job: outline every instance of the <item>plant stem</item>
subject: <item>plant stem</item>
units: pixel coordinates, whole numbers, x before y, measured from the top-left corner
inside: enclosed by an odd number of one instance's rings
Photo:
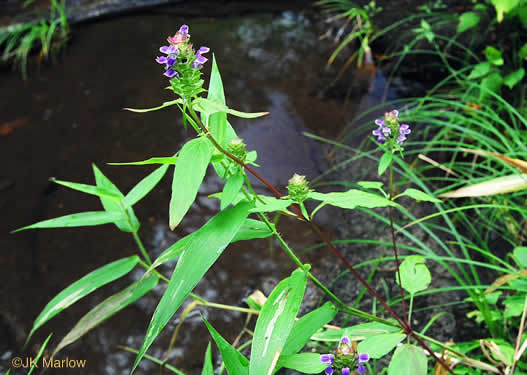
[[[391,233],[394,252],[396,264],[396,270],[401,297],[401,303],[404,316],[407,325],[411,330],[411,323],[407,315],[406,309],[406,305],[404,297],[404,292],[401,281],[400,270],[400,265],[398,255],[398,251],[396,241],[396,237],[394,227],[393,208],[391,205],[389,208],[389,214]],[[393,158],[390,162],[389,173],[389,199],[393,199],[394,195],[393,172]]]
[[[152,263],[150,258],[147,253],[143,244],[139,236],[138,235],[137,231],[133,231],[132,233],[135,240],[145,260],[149,266],[152,266]]]

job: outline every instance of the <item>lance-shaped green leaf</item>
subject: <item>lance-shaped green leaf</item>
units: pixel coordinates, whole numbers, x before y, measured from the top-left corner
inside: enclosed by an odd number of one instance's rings
[[[208,128],[215,139],[220,145],[225,146],[225,142],[227,119],[227,114],[224,112],[218,112],[209,116],[205,113],[201,114],[202,123],[203,122],[208,125]],[[207,97],[208,99],[219,103],[225,105],[225,99],[223,85],[214,54],[213,57],[211,72],[209,87]]]
[[[123,162],[107,163],[110,165],[141,165],[160,164],[170,164],[168,165],[174,164],[177,159],[176,155],[173,157],[154,157],[143,161],[131,162]]]
[[[206,352],[205,354],[204,363],[201,375],[214,375],[211,352],[211,346],[210,341],[207,346]]]
[[[119,202],[121,201],[122,197],[118,194],[113,193],[103,188],[98,188],[100,187],[90,185],[70,182],[67,181],[57,180],[52,177],[51,181],[58,184],[68,187],[74,190],[80,191],[85,193],[101,197],[107,198],[114,201]]]
[[[198,231],[190,234],[182,238],[168,248],[156,259],[152,265],[149,270],[153,269],[171,260],[175,259],[180,256],[185,249],[189,244],[192,237],[195,233],[200,232]],[[204,227],[200,228],[201,231]]]
[[[249,373],[251,375],[266,375],[271,374],[275,367],[288,337],[293,327],[297,313],[304,295],[307,278],[307,272],[299,269],[293,272],[291,276],[281,281],[275,288],[263,306],[257,321],[254,333],[253,344],[251,350],[251,359]]]
[[[194,110],[204,113],[208,116],[217,113],[222,112],[243,118],[255,118],[263,116],[268,114],[268,112],[262,112],[248,113],[235,110],[231,109],[224,104],[217,100],[201,98],[196,98],[192,103]]]
[[[125,108],[123,109],[130,111],[138,113],[142,113],[146,112],[155,111],[160,109],[178,104],[182,104],[184,103],[182,99],[181,98],[171,101],[165,102],[161,105],[160,106],[146,109],[141,109]]]
[[[189,294],[208,270],[215,262],[233,238],[243,224],[248,214],[252,204],[243,202],[236,206],[220,212],[197,232],[193,234],[177,264],[167,288],[156,309],[149,326],[143,343],[133,367],[132,373],[149,347]]]
[[[292,200],[288,199],[279,199],[272,197],[259,195],[259,197],[263,202],[257,199],[256,202],[256,207],[251,210],[252,213],[265,212],[271,212],[283,210],[287,209],[293,202]]]
[[[438,197],[450,198],[473,197],[488,196],[513,192],[521,190],[527,189],[527,174],[519,174],[515,175],[512,175],[495,178],[487,181],[466,186],[457,190],[442,194]]]
[[[338,312],[338,310],[331,302],[326,302],[325,304],[309,313],[305,315],[297,321],[296,321],[290,334],[284,346],[282,353],[284,355],[290,355],[296,353],[301,350],[315,333],[326,324],[332,321]]]
[[[320,361],[320,354],[316,353],[301,353],[299,354],[285,355],[280,357],[278,361],[278,366],[287,368],[295,370],[301,373],[312,374],[319,374],[326,369],[328,365]]]
[[[100,197],[101,202],[105,210],[110,213],[120,213],[120,218],[113,223],[122,231],[127,232],[136,232],[139,228],[140,224],[132,208],[125,209],[122,204],[106,198]],[[124,199],[124,195],[120,191],[97,167],[95,164],[92,164],[97,187],[101,188],[121,197]]]
[[[372,359],[379,359],[381,358],[393,350],[406,336],[405,334],[396,332],[394,333],[390,333],[375,335],[367,338],[359,343],[358,348],[358,353],[368,353]]]
[[[382,156],[379,161],[378,168],[378,175],[381,176],[386,170],[389,166],[392,161],[393,157],[392,153],[388,151],[386,151]]]
[[[34,332],[45,323],[65,309],[92,292],[97,289],[121,277],[131,271],[139,261],[139,256],[132,256],[130,257],[121,259],[108,264],[93,271],[75,282],[62,291],[50,301],[36,319],[26,342],[29,341]]]
[[[230,344],[216,331],[204,317],[201,317],[206,325],[220,352],[224,363],[228,373],[230,374],[243,375],[248,375],[249,371],[249,361],[235,348]]]
[[[425,201],[437,203],[441,203],[441,200],[429,195],[423,191],[411,188],[408,188],[402,193],[396,196],[394,199],[396,199],[401,196],[408,196],[416,200],[417,201]]]
[[[243,225],[237,233],[232,242],[234,242],[259,238],[266,238],[273,235],[273,231],[268,228],[267,224],[261,221],[252,219],[247,219]]]
[[[147,176],[138,183],[125,197],[123,201],[123,206],[132,206],[139,201],[151,191],[159,182],[165,174],[169,166],[170,165],[162,165]]]
[[[324,194],[325,193],[311,192],[308,198],[323,202],[313,210],[312,215],[313,217],[319,209],[328,204],[334,206],[347,209],[354,209],[358,207],[375,208],[392,206],[396,207],[400,205],[382,196],[381,195],[354,189],[351,189],[345,192],[336,192]]]
[[[122,214],[119,212],[93,211],[95,212],[85,212],[68,215],[52,219],[42,221],[13,231],[12,233],[28,229],[45,228],[79,227],[84,226],[93,226],[112,223],[122,219]]]
[[[399,347],[398,347],[393,355],[388,368],[388,375],[427,375],[427,358],[422,348],[409,344],[405,344]]]
[[[145,278],[142,278],[120,292],[108,298],[96,306],[83,316],[73,328],[61,341],[53,353],[53,357],[63,348],[79,339],[91,330],[112,316],[143,296],[155,287],[159,281],[156,275],[151,275]]]
[[[425,263],[425,257],[417,255],[413,255],[407,257],[401,264],[399,270],[402,287],[412,295],[420,291],[427,289],[431,282],[431,274]],[[396,275],[396,280],[399,285],[398,278]]]
[[[239,172],[229,177],[224,186],[223,191],[221,195],[221,211],[230,205],[238,195],[244,183],[244,175],[243,171],[237,171]]]
[[[363,340],[368,337],[381,334],[400,331],[400,327],[396,327],[376,322],[370,322],[343,328],[344,329],[336,330],[330,329],[320,332],[315,333],[312,337],[313,340],[331,342],[339,342],[343,336],[348,336],[352,340]]]
[[[196,198],[199,188],[205,176],[207,168],[211,158],[212,152],[210,143],[206,137],[200,137],[192,140],[186,143],[181,150],[175,164],[175,169],[172,187],[172,193],[169,210],[169,224],[172,231],[179,224]]]
[[[45,350],[53,334],[50,334],[46,339],[40,349],[37,355],[33,365],[31,367],[28,373],[28,375],[31,375],[33,372],[36,367],[37,369],[37,365]],[[10,370],[5,374],[8,375],[10,371]]]

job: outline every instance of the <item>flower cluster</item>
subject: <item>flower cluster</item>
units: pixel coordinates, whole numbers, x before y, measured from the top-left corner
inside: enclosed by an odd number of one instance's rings
[[[340,370],[342,375],[350,375],[353,370],[353,374],[362,374],[365,372],[365,368],[364,364],[370,359],[369,354],[365,353],[357,354],[357,343],[355,342],[351,343],[349,337],[343,336],[338,347],[333,353],[321,355],[320,358],[321,362],[327,365],[325,372],[326,375],[332,375],[335,370]]]
[[[199,71],[208,60],[203,54],[208,53],[210,49],[205,46],[200,47],[196,52],[190,42],[189,27],[186,25],[182,25],[176,34],[167,38],[169,45],[160,46],[159,51],[167,56],[157,56],[156,62],[165,65],[165,70],[164,75],[171,79],[171,84],[173,91],[184,97],[196,95],[203,90],[202,87],[203,82],[200,78],[200,73]],[[181,81],[179,84],[175,79]]]
[[[289,183],[287,187],[289,193],[288,197],[297,203],[301,203],[307,199],[310,192],[314,191],[308,188],[309,183],[303,175],[299,175],[295,173],[293,177],[288,181]]]
[[[410,126],[407,124],[400,124],[398,117],[399,112],[395,110],[385,113],[384,120],[376,120],[375,123],[380,127],[373,131],[373,135],[377,137],[377,141],[382,144],[386,143],[388,147],[395,151],[402,150],[402,145],[407,140],[406,136],[411,133]]]

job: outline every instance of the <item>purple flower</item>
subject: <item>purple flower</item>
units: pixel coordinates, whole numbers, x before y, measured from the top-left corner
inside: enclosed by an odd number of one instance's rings
[[[193,67],[199,70],[203,67],[203,65],[208,59],[201,55],[197,54],[195,59],[192,64]]]
[[[361,364],[360,363],[357,367],[357,373],[359,374],[363,374],[365,371],[365,367]]]
[[[164,74],[166,76],[169,78],[171,78],[175,76],[179,77],[178,73],[175,70],[171,69],[167,69]]]
[[[330,375],[333,374],[333,368],[330,366],[328,366],[325,371],[325,373],[326,375]]]
[[[347,367],[346,367],[342,369],[342,375],[349,375],[350,373],[350,369]]]
[[[201,55],[210,51],[210,49],[209,48],[205,46],[201,46],[196,53],[196,55]]]
[[[189,27],[185,24],[180,27],[179,32],[180,33],[185,37],[189,34],[188,33]]]
[[[350,341],[349,337],[345,336],[344,335],[341,339],[341,340],[340,344],[343,345],[343,344],[348,346],[352,345],[350,343]]]
[[[411,133],[411,132],[410,128],[408,124],[402,124],[399,129],[400,136],[401,135],[406,135]]]
[[[383,129],[382,127],[378,129],[373,131],[373,135],[377,137],[377,141],[380,143],[384,143],[386,140],[386,136],[385,138],[384,134],[382,130]]]
[[[362,374],[365,372],[365,367],[363,364],[369,361],[370,357],[368,353],[361,353],[356,357],[357,367],[357,373]]]
[[[160,52],[161,52],[168,55],[175,54],[179,54],[179,52],[176,46],[174,45],[170,45],[168,46],[163,46],[159,48]]]
[[[334,363],[334,355],[332,354],[324,354],[320,356],[320,360],[321,362],[326,364],[331,365]]]

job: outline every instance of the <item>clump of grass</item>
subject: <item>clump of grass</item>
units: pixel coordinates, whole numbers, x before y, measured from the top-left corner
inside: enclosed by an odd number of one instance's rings
[[[49,19],[38,22],[22,24],[15,24],[5,28],[0,31],[0,47],[4,47],[0,58],[5,62],[12,62],[14,66],[18,66],[25,80],[27,77],[28,59],[31,52],[38,48],[40,50],[37,62],[41,61],[55,55],[65,43],[68,38],[70,30],[67,20],[65,0],[51,0],[51,4]]]

